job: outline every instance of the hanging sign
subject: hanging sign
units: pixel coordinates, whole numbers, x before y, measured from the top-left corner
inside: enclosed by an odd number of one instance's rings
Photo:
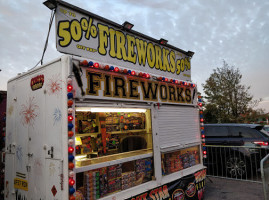
[[[93,59],[119,66],[124,67],[157,75],[165,76],[182,80],[191,80],[191,66],[190,59],[193,54],[192,52],[187,52],[169,45],[161,45],[159,41],[132,30],[127,30],[121,25],[115,23],[69,4],[65,4],[62,2],[56,7],[56,36],[57,50],[63,53],[71,54]]]
[[[86,96],[90,96],[95,98],[106,99],[124,99],[153,102],[173,103],[188,104],[193,104],[194,102],[195,93],[194,92],[195,88],[180,85],[168,82],[163,82],[154,80],[150,80],[145,78],[140,78],[136,76],[126,75],[112,72],[108,72],[96,69],[89,68],[82,72],[87,77],[82,79],[84,89]]]

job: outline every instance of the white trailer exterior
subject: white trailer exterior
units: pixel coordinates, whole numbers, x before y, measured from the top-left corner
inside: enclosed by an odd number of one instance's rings
[[[7,125],[6,150],[5,199],[68,199],[69,193],[68,178],[69,180],[68,157],[68,107],[67,88],[68,77],[74,77],[72,71],[73,63],[77,63],[82,60],[69,56],[64,56],[47,64],[20,75],[8,82]],[[196,100],[192,105],[156,103],[149,101],[124,100],[116,98],[116,100],[101,100],[99,96],[92,98],[83,98],[80,94],[80,89],[74,80],[74,92],[77,96],[74,100],[74,107],[83,107],[87,106],[94,107],[148,108],[152,111],[153,153],[145,154],[87,166],[75,167],[74,171],[77,173],[102,167],[150,156],[154,157],[155,180],[143,184],[103,198],[106,199],[122,199],[137,195],[151,189],[170,182],[203,169],[202,158],[200,153],[200,164],[191,167],[166,176],[162,176],[161,161],[161,153],[169,152],[197,145],[201,146],[200,131],[200,122]],[[31,81],[41,75],[44,79],[42,87],[33,91],[31,87]],[[83,79],[85,88],[87,84],[85,79]],[[40,79],[36,84],[41,83]],[[88,69],[83,69],[84,73]]]
[[[19,75],[8,82],[6,136],[5,200],[27,200],[96,199],[109,200],[182,199],[203,199],[205,173],[201,142],[201,126],[196,87],[190,80],[190,59],[193,54],[170,46],[158,45],[158,41],[130,30],[126,33],[119,28],[121,26],[61,1],[57,1],[56,23],[58,40],[57,47],[60,52],[72,53],[74,48],[77,56],[82,51],[82,57],[67,55]],[[87,15],[91,16],[92,29],[83,29]],[[77,41],[73,34],[79,34],[80,19],[84,38]],[[83,45],[90,40],[87,34],[91,34],[92,48]],[[145,57],[139,52],[143,43],[149,50],[144,50]],[[113,34],[119,43],[113,47]],[[130,139],[128,145],[124,144],[125,138]],[[117,175],[109,174],[116,169]],[[128,58],[122,55],[128,51]],[[126,42],[126,48],[122,45],[122,41]],[[109,53],[108,58],[103,54]]]
[[[8,99],[7,108],[9,109],[7,123],[6,152],[5,197],[7,199],[41,199],[68,199],[66,190],[68,183],[63,179],[68,177],[68,169],[67,152],[62,150],[68,148],[68,143],[62,141],[68,141],[67,130],[67,120],[63,120],[67,115],[67,103],[66,99],[67,91],[65,90],[68,73],[68,68],[70,59],[66,58],[56,60],[35,70],[22,74],[8,82]],[[32,79],[42,74],[45,78],[44,84],[40,90],[32,90],[30,85]],[[54,185],[57,189],[57,193],[54,198],[51,190]],[[14,185],[14,181],[18,181],[17,186],[17,191]]]

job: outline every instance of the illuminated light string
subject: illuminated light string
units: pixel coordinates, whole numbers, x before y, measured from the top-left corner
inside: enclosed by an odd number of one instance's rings
[[[74,194],[76,190],[75,189],[73,186],[74,186],[75,182],[74,178],[75,174],[73,170],[75,166],[73,162],[74,160],[74,156],[73,154],[75,149],[74,148],[74,138],[73,140],[74,134],[73,129],[74,127],[73,122],[74,118],[73,116],[74,112],[73,105],[73,98],[74,96],[73,91],[72,80],[73,79],[69,78],[67,80],[67,97],[68,115],[67,119],[68,123],[68,159],[69,179],[69,200],[74,200],[75,198],[73,194]],[[80,64],[83,66],[88,66],[98,68],[100,64],[91,62],[84,61]]]
[[[106,71],[121,73],[134,76],[138,76],[143,78],[150,79],[151,77],[155,77],[147,73],[139,72],[140,73],[131,70],[125,69],[121,69],[117,67],[106,65],[102,65],[98,63],[95,63],[91,61],[83,60],[84,61],[80,61],[79,65],[83,67],[87,67],[94,68],[102,69]],[[174,83],[175,84],[180,84],[178,85],[194,88],[196,87],[196,84],[187,82],[185,81],[180,81],[173,79],[169,79],[165,77],[156,77],[156,78],[158,81]]]
[[[67,90],[69,92],[71,92],[73,90],[73,86],[69,84],[68,83]]]
[[[69,178],[69,185],[72,186],[75,184],[75,180],[73,178]]]
[[[71,195],[73,196],[70,196],[69,200],[75,200],[76,199],[75,196]]]
[[[72,122],[74,118],[72,117],[74,116],[70,115],[68,117],[68,121],[71,122]]]
[[[207,158],[207,153],[205,145],[205,140],[204,125],[203,111],[203,107],[202,98],[201,96],[198,96],[198,103],[197,103],[199,107],[200,124],[200,127],[202,142],[203,158]]]

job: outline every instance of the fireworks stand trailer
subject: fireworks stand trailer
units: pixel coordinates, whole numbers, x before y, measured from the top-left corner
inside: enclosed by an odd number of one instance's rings
[[[57,49],[61,52],[69,54],[23,73],[8,81],[6,137],[5,199],[52,200],[80,199],[131,200],[160,200],[203,199],[205,177],[206,173],[203,163],[203,148],[201,144],[201,122],[197,97],[196,85],[191,81],[191,69],[190,60],[193,54],[174,47],[161,40],[154,39],[132,30],[127,26],[120,25],[81,9],[62,1],[57,1],[52,9],[56,14],[56,31]]]

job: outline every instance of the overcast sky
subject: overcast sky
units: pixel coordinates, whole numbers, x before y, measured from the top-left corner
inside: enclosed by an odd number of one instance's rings
[[[216,67],[221,67],[224,59],[228,64],[239,68],[243,76],[242,83],[246,85],[251,86],[250,93],[253,94],[255,99],[263,98],[259,106],[266,109],[269,113],[269,1],[267,0],[190,0],[186,1],[174,0],[94,0],[89,1],[81,0],[65,0],[67,2],[111,20],[119,24],[128,21],[134,24],[133,30],[143,33],[157,39],[162,38],[167,39],[169,44],[186,51],[190,50],[196,53],[192,59],[192,80],[198,84],[198,90],[202,91],[202,85]],[[40,59],[46,38],[50,16],[50,10],[42,4],[43,0],[0,0],[0,70],[0,90],[6,90],[7,80],[13,77],[18,73],[28,70],[35,66]],[[55,37],[55,30],[53,26],[47,51],[45,55],[44,63],[62,55],[56,51]]]

